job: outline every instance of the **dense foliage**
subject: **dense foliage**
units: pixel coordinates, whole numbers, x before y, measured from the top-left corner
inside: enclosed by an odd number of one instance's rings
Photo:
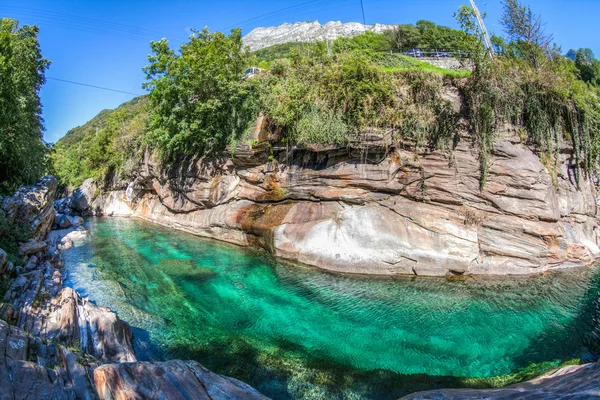
[[[439,119],[455,117],[439,110],[452,108],[439,96],[444,79],[441,75],[408,69],[397,73],[388,73],[365,53],[358,51],[335,53],[329,56],[324,45],[313,47],[311,52],[295,52],[289,61],[278,62],[272,66],[272,74],[263,77],[260,81],[260,101],[261,109],[271,122],[273,129],[279,130],[286,141],[302,145],[312,145],[346,144],[351,140],[360,140],[359,134],[368,128],[395,128],[419,139],[419,143],[429,142],[429,134],[438,134],[436,126],[448,126]],[[414,131],[406,128],[409,126],[415,127]]]
[[[465,42],[469,38],[463,31],[439,25],[429,21],[421,20],[414,25],[410,24],[399,25],[396,29],[387,32],[386,36],[391,49],[403,52],[412,49],[418,48],[425,51],[467,51],[468,47]]]
[[[578,50],[571,50],[567,53],[567,57],[573,60],[579,73],[579,77],[585,82],[589,83],[595,86],[600,86],[600,61],[596,59],[591,49],[587,48],[582,48]]]
[[[47,148],[42,139],[43,128],[41,114],[42,108],[39,96],[39,92],[45,81],[44,74],[50,62],[42,57],[37,37],[39,29],[35,26],[19,26],[17,21],[8,18],[0,19],[0,192],[10,192],[21,184],[33,182],[45,173]]]
[[[145,86],[151,90],[150,98],[151,112],[148,140],[163,156],[167,160],[172,161],[183,155],[208,154],[222,150],[228,142],[242,136],[258,114],[254,81],[250,80],[242,80],[244,71],[249,63],[250,55],[243,45],[240,29],[234,29],[228,37],[221,32],[211,33],[205,29],[193,34],[188,42],[181,45],[180,54],[176,54],[169,46],[165,39],[151,43],[153,54],[149,57],[150,65],[144,69],[149,79]]]

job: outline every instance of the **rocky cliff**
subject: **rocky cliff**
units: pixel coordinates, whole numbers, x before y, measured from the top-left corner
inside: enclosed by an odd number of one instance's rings
[[[79,226],[77,230],[49,232],[55,221],[54,203],[57,183],[53,177],[45,177],[36,186],[20,188],[14,196],[4,199],[0,212],[4,213],[12,223],[31,228],[33,239],[20,245],[22,262],[19,266],[8,261],[6,253],[0,249],[0,282],[7,283],[0,306],[0,400],[33,399],[153,399],[157,398],[220,399],[267,399],[252,388],[234,379],[214,374],[195,362],[142,363],[137,361],[132,345],[132,329],[109,309],[95,305],[64,285],[60,265],[60,251],[72,245],[71,237],[86,234]],[[77,225],[82,221],[71,219]]]
[[[570,150],[566,145],[556,166],[544,164],[532,148],[522,142],[515,130],[505,129],[499,135],[491,159],[487,183],[481,190],[478,153],[466,134],[460,137],[454,150],[414,152],[409,145],[392,145],[393,132],[365,134],[361,141],[347,148],[291,149],[268,140],[265,132],[255,146],[239,145],[234,156],[213,160],[193,159],[163,170],[149,152],[138,168],[136,179],[130,182],[115,182],[110,190],[102,192],[90,180],[62,207],[84,213],[115,215],[132,215],[198,235],[242,245],[262,248],[281,258],[339,272],[381,275],[407,274],[422,275],[519,275],[545,272],[552,269],[589,266],[600,254],[598,247],[596,189],[592,179],[583,179],[577,184]]]
[[[352,37],[369,31],[377,33],[381,33],[387,30],[393,29],[396,25],[386,25],[382,24],[366,25],[355,22],[344,23],[337,21],[332,21],[325,24],[321,24],[317,21],[308,21],[306,22],[297,22],[293,24],[285,23],[278,26],[256,28],[243,38],[244,44],[248,46],[253,51],[274,45],[292,42],[311,42],[327,40],[333,40],[339,37]]]

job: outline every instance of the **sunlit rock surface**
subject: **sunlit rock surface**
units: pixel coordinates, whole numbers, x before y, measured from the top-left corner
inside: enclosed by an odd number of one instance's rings
[[[514,134],[508,131],[501,134],[490,161],[489,177],[481,190],[478,152],[464,135],[453,152],[435,151],[413,152],[401,147],[391,149],[385,135],[370,134],[362,143],[350,148],[301,149],[273,148],[274,157],[269,158],[265,142],[254,147],[238,146],[234,157],[214,161],[188,160],[167,170],[159,169],[155,158],[148,154],[138,169],[137,178],[131,182],[117,182],[108,190],[89,200],[88,214],[133,215],[188,232],[241,245],[263,248],[279,257],[339,272],[385,275],[404,274],[429,275],[465,274],[498,275],[539,273],[553,269],[589,266],[600,254],[598,246],[596,192],[592,179],[582,178],[578,189],[568,147],[562,150],[562,163],[550,172],[537,155]]]
[[[339,37],[352,37],[369,31],[377,33],[381,33],[387,30],[393,29],[396,25],[386,25],[382,24],[366,25],[356,22],[343,23],[338,21],[332,21],[321,25],[318,21],[308,21],[306,22],[297,22],[293,24],[287,23],[277,26],[256,28],[243,38],[244,44],[248,46],[253,51],[274,45],[290,42],[311,42],[329,40],[334,40]]]
[[[157,363],[144,362],[134,363],[108,364],[101,366],[94,371],[94,379],[97,391],[102,399],[109,399],[135,398],[140,399],[191,399],[214,400],[267,400],[269,399],[248,385],[238,380],[213,373],[194,361],[184,361],[177,360]]]

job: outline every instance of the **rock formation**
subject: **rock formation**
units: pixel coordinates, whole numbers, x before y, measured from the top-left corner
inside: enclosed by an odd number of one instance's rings
[[[500,399],[505,400],[516,399],[523,400],[546,399],[591,399],[600,397],[600,364],[591,364],[565,367],[549,375],[523,383],[512,385],[506,388],[485,390],[453,389],[436,390],[418,393],[403,397],[403,400],[451,400],[474,399]]]
[[[176,360],[159,363],[150,363],[146,362],[113,364],[104,365],[94,370],[94,378],[100,397],[106,399],[115,399],[128,398],[133,392],[139,395],[134,398],[157,399],[192,399],[215,400],[262,400],[266,398],[248,385],[238,380],[218,375],[208,370],[195,361],[185,361]]]
[[[167,170],[160,169],[152,155],[147,155],[133,182],[117,182],[107,191],[91,189],[89,180],[77,196],[86,198],[68,200],[74,204],[88,204],[83,214],[132,215],[201,236],[264,249],[282,258],[339,272],[381,275],[408,274],[423,275],[470,274],[483,275],[532,274],[554,269],[589,266],[600,254],[598,244],[596,190],[591,178],[576,183],[569,147],[562,148],[560,165],[544,165],[532,148],[523,143],[515,131],[508,129],[500,133],[491,159],[487,182],[481,190],[478,153],[467,136],[461,137],[454,151],[411,151],[409,146],[391,146],[392,134],[365,134],[361,143],[345,148],[290,149],[265,140],[254,147],[239,145],[233,157],[214,160],[188,160]],[[101,193],[86,197],[85,193]]]
[[[244,44],[248,46],[253,51],[274,45],[290,42],[311,42],[329,40],[334,40],[340,37],[352,37],[369,31],[377,33],[381,33],[387,30],[393,29],[396,25],[386,25],[382,24],[366,25],[355,22],[344,23],[337,21],[332,21],[325,24],[321,24],[317,21],[308,21],[306,22],[297,22],[293,24],[287,23],[277,26],[256,28],[243,38]]]
[[[57,184],[56,178],[48,176],[43,178],[35,185],[31,187],[22,187],[11,197],[5,198],[2,204],[2,208],[11,221],[20,225],[31,227],[31,231],[33,238],[39,240],[45,238],[51,229],[54,219],[54,210],[52,206],[54,200],[56,196]]]
[[[54,203],[56,191],[56,179],[47,176],[34,186],[20,188],[15,195],[4,200],[3,210],[15,223],[29,226],[35,239],[20,246],[23,266],[9,263],[7,254],[0,248],[0,278],[9,283],[0,303],[0,400],[27,399],[111,399],[115,398],[154,399],[162,393],[171,398],[208,399],[267,399],[252,388],[234,379],[221,376],[208,371],[197,363],[176,361],[152,364],[138,363],[132,347],[132,329],[109,309],[98,306],[82,298],[70,288],[64,287],[60,267],[60,250],[72,245],[71,237],[84,234],[81,228],[64,236],[64,232],[53,232],[47,237],[54,220]],[[135,374],[135,371],[154,373],[154,375]]]

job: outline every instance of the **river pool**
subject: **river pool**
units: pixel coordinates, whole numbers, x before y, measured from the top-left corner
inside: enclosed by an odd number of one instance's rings
[[[141,220],[124,218],[97,218],[85,221],[89,234],[64,254],[67,284],[97,304],[110,307],[134,328],[134,347],[140,360],[195,359],[213,371],[243,380],[274,399],[395,399],[409,392],[447,386],[457,387],[498,385],[529,378],[566,362],[595,360],[597,337],[600,270],[594,269],[515,279],[372,278],[331,274],[311,268],[280,262],[267,255],[171,230]]]

